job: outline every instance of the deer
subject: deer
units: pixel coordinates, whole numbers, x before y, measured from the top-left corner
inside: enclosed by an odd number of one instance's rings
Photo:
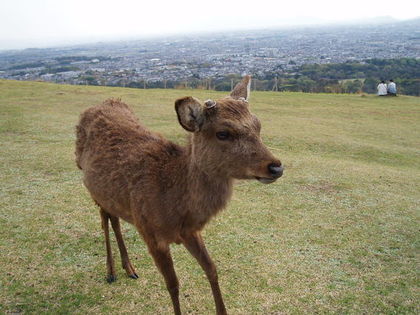
[[[234,88],[229,95],[221,99],[202,102],[191,95],[175,100],[175,109],[179,123],[189,134],[187,144],[182,146],[168,140],[159,134],[149,130],[141,124],[130,107],[118,99],[109,99],[82,112],[76,131],[76,162],[83,174],[83,182],[94,202],[98,205],[105,238],[107,274],[107,280],[110,284],[116,280],[116,272],[110,244],[109,227],[110,222],[118,244],[122,265],[128,277],[135,279],[139,277],[129,258],[121,230],[120,219],[134,225],[143,239],[154,262],[163,277],[173,305],[174,314],[181,314],[179,298],[179,284],[170,251],[170,243],[183,244],[203,269],[209,281],[214,299],[217,314],[227,314],[219,285],[217,271],[204,243],[201,232],[210,219],[224,209],[232,195],[234,180],[253,179],[265,184],[274,183],[283,173],[283,165],[264,145],[260,136],[261,122],[249,109],[249,99],[251,78],[248,74]]]

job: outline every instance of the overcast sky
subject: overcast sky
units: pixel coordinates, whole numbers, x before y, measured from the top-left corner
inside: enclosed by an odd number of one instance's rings
[[[318,24],[370,18],[381,16],[388,16],[399,19],[408,19],[420,16],[420,1],[410,0],[350,0],[346,1],[334,0],[285,0],[254,0],[250,1],[222,0],[175,0],[171,1],[155,0],[118,0],[112,1],[100,0],[0,0],[0,49],[10,49],[32,47],[42,47],[111,39],[113,40],[156,35],[239,29],[247,29],[300,24]]]

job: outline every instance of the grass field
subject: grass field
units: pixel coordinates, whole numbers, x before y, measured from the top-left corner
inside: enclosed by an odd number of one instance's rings
[[[374,96],[256,92],[251,95],[251,106],[262,122],[263,140],[286,165],[285,175],[275,184],[263,185],[255,181],[238,182],[229,207],[207,226],[204,235],[208,248],[218,267],[221,288],[229,314],[294,314],[313,313],[370,314],[375,313],[390,314],[419,313],[420,139],[420,98],[411,97],[381,98]],[[134,228],[124,223],[123,229],[129,253],[140,277],[137,281],[126,277],[117,258],[118,281],[110,285],[106,283],[105,249],[98,211],[82,185],[81,174],[74,164],[74,127],[81,111],[110,97],[120,97],[132,107],[145,125],[178,142],[184,142],[185,132],[178,124],[173,106],[175,98],[191,94],[203,100],[223,96],[219,92],[192,90],[148,90],[58,85],[33,82],[0,81],[0,290],[0,313],[64,314],[113,313],[172,314],[172,305],[162,279]],[[213,314],[215,310],[210,287],[201,269],[183,247],[174,245],[172,249],[180,284],[182,311],[189,314]],[[113,237],[114,254],[118,254]]]

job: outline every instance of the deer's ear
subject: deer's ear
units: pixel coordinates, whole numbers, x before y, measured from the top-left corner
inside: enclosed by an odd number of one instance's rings
[[[192,97],[185,97],[179,99],[175,101],[175,110],[176,110],[179,122],[184,129],[191,132],[199,131],[204,121],[203,107],[198,100]]]
[[[237,99],[243,98],[244,100],[248,101],[250,95],[251,77],[250,75],[246,75],[242,80],[242,81],[238,83],[232,91],[230,95],[232,98]]]

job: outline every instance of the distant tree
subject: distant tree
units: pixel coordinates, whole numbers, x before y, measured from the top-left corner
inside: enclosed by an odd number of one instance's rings
[[[316,82],[313,80],[307,77],[304,76],[297,79],[296,83],[299,90],[303,92],[313,92],[316,85]]]
[[[231,87],[231,84],[230,80],[228,81],[224,81],[216,83],[215,88],[216,91],[230,91]]]
[[[372,94],[376,93],[376,89],[378,82],[378,80],[370,77],[365,79],[363,84],[362,91],[368,93]]]
[[[350,80],[343,82],[343,89],[345,93],[356,93],[361,92],[363,83],[361,80]]]
[[[325,86],[324,91],[327,93],[343,93],[343,89],[341,85],[337,83],[336,84],[332,84]]]
[[[420,78],[416,79],[396,79],[395,81],[397,85],[397,93],[400,94],[412,95],[416,96],[420,96]]]
[[[80,78],[86,82],[86,84],[91,85],[98,85],[98,83],[95,77],[91,76],[87,76]]]
[[[139,83],[141,82],[134,81],[131,81],[127,86],[131,88],[140,88],[143,86]]]

